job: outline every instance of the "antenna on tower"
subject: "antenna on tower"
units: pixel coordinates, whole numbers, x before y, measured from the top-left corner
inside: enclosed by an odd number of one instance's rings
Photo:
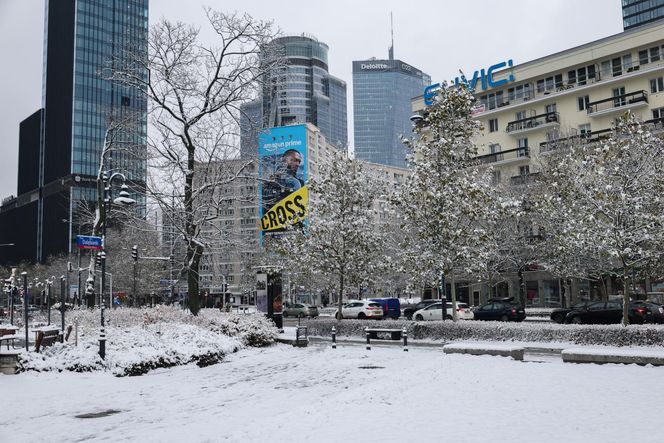
[[[393,16],[391,11],[390,15],[391,27],[391,44],[388,51],[389,56],[389,60],[393,60],[394,58],[394,42],[393,23]]]

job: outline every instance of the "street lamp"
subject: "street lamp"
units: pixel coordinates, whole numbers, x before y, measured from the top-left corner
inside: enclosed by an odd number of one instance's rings
[[[105,171],[101,177],[101,183],[97,182],[98,190],[103,186],[104,197],[102,206],[100,209],[100,213],[102,225],[102,241],[101,264],[101,292],[100,296],[101,324],[99,343],[99,355],[103,360],[105,357],[105,347],[104,312],[105,306],[104,302],[106,263],[105,243],[107,228],[107,214],[111,209],[112,185],[114,178],[119,177],[122,181],[121,190],[118,197],[112,201],[114,204],[127,206],[137,202],[130,197],[125,175],[119,172],[115,172],[108,177]]]

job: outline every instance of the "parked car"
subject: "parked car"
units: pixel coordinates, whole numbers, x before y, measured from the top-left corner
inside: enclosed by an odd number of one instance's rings
[[[573,310],[566,315],[565,323],[584,324],[605,324],[620,323],[622,319],[622,303],[615,301],[595,301]],[[635,324],[641,324],[645,322],[648,311],[646,307],[634,303],[630,303],[628,311],[629,322]]]
[[[351,300],[344,305],[342,309],[342,314],[343,318],[372,319],[383,319],[383,308],[379,303],[368,300]],[[338,311],[336,315],[338,319],[339,317]]]
[[[512,298],[506,298],[504,299],[491,299],[486,304],[481,306],[473,311],[474,319],[477,320],[489,320],[512,321],[522,322],[526,316],[524,307],[514,304]]]
[[[645,307],[649,311],[646,313],[645,320],[646,323],[655,323],[659,324],[664,323],[664,307],[660,304],[654,302],[646,301],[635,301],[631,303],[636,306],[641,306]]]
[[[383,317],[386,318],[398,319],[401,315],[401,307],[400,302],[398,298],[377,298],[369,300],[381,304],[383,311]]]
[[[417,321],[434,320],[442,320],[442,302],[437,302],[417,311],[413,314],[413,318]],[[473,314],[470,308],[466,303],[458,302],[457,305],[457,318],[465,320],[473,319]],[[452,311],[453,307],[451,301],[446,304],[446,319],[452,319],[453,317]]]
[[[415,312],[425,308],[430,305],[434,303],[440,303],[441,301],[437,299],[426,299],[428,300],[423,300],[413,305],[407,307],[403,310],[403,314],[408,320],[412,320]]]
[[[555,322],[560,324],[564,323],[566,317],[568,313],[575,309],[580,309],[584,307],[589,303],[593,302],[588,300],[584,300],[579,302],[568,308],[558,308],[553,310],[550,315],[551,320]]]
[[[284,307],[283,312],[283,318],[292,317],[298,317],[300,318],[305,317],[316,317],[319,315],[317,307],[311,305],[300,303],[291,303],[286,307]]]

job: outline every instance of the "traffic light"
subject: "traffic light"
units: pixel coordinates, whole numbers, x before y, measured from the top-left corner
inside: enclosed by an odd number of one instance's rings
[[[134,263],[136,263],[138,259],[138,247],[139,246],[135,245],[133,246],[132,247],[132,251],[131,253]]]
[[[97,252],[96,257],[96,266],[101,267],[101,252]]]

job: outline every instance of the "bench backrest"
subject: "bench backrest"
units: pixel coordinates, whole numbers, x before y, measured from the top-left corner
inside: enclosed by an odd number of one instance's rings
[[[35,346],[35,352],[39,352],[42,347],[48,346],[52,346],[55,342],[59,340],[59,331],[55,330],[50,330],[48,331],[39,331],[37,335]]]

